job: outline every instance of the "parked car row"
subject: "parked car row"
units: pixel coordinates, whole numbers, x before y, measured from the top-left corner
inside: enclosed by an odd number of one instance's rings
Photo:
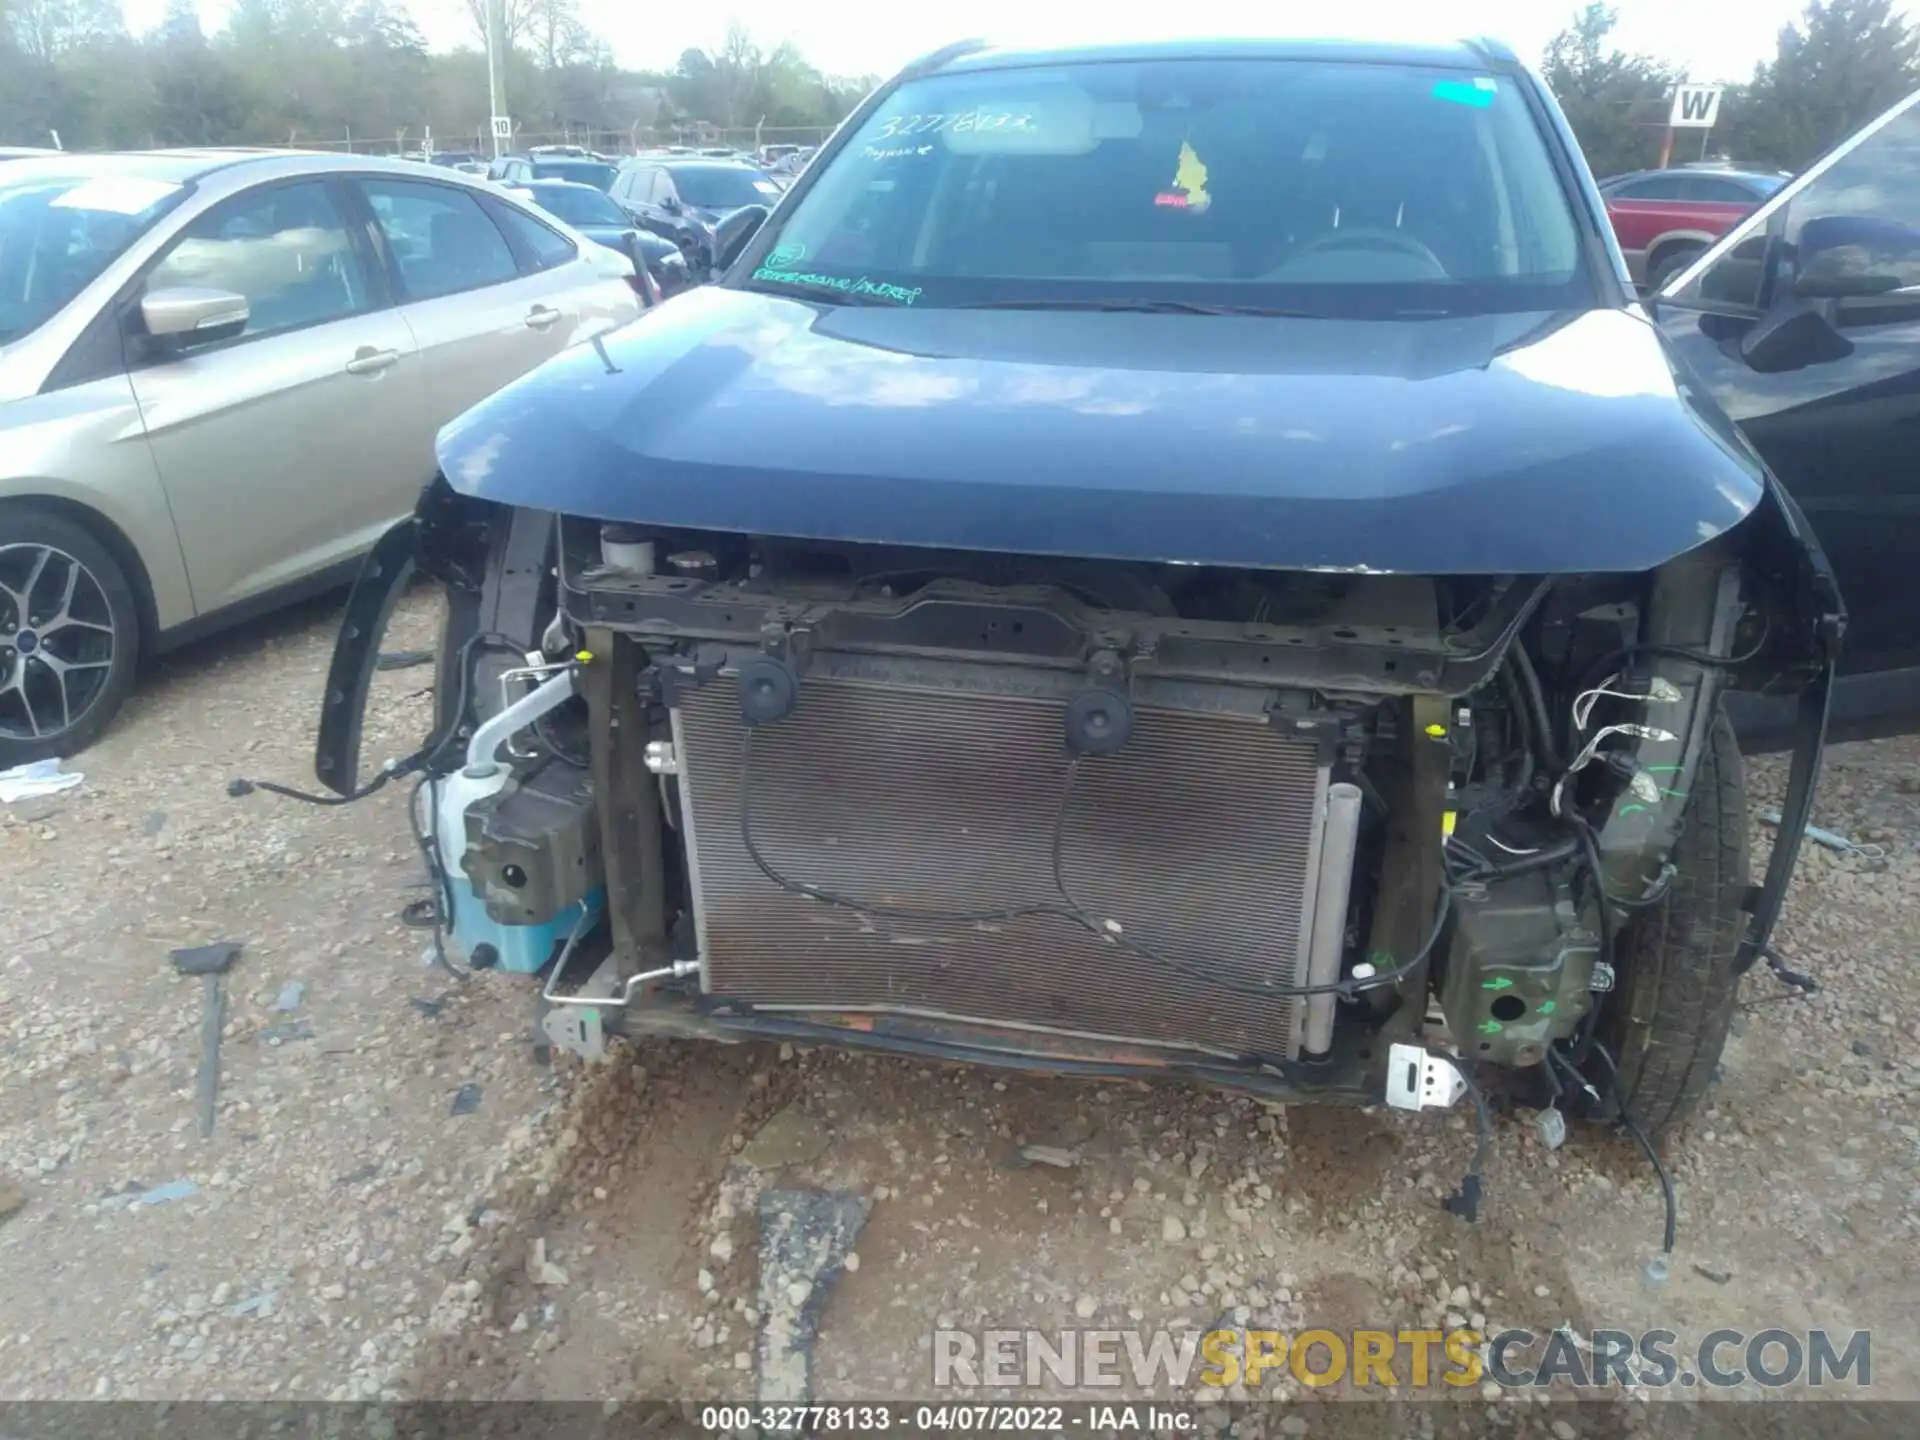
[[[217,150],[112,157],[23,152],[0,169],[0,764],[80,746],[103,728],[131,678],[134,659],[342,574],[385,523],[404,510],[439,424],[569,342],[608,330],[715,273],[730,221],[749,230],[785,193],[763,167],[682,151],[606,159],[572,146],[483,161],[458,150],[434,154],[435,171],[397,161]],[[1795,486],[1854,583],[1895,594],[1917,542],[1893,497],[1914,486],[1888,469],[1915,417],[1897,403],[1920,373],[1919,276],[1896,244],[1883,288],[1821,299],[1795,322],[1827,347],[1815,363],[1784,365],[1770,327],[1739,324],[1716,306],[1665,308],[1670,339],[1716,387],[1728,409]],[[1610,178],[1599,186],[1632,275],[1685,297],[1757,287],[1746,252],[1721,246],[1712,265],[1673,285],[1719,234],[1754,235],[1752,214],[1787,178],[1763,171],[1694,166]],[[1856,617],[1854,654],[1893,664],[1914,627],[1911,606],[1878,604]],[[1863,194],[1902,226],[1920,225],[1920,180],[1895,160]],[[798,170],[813,154],[770,146],[763,158]],[[1860,153],[1891,155],[1911,116]],[[1687,207],[1695,223],[1654,230]]]
[[[511,192],[456,173],[393,160],[251,151],[204,150],[23,159],[0,167],[0,766],[82,748],[104,729],[133,681],[138,659],[301,593],[343,583],[375,540],[412,506],[441,424],[566,347],[627,324],[655,297],[629,257]]]
[[[689,277],[704,278],[713,268],[716,228],[729,215],[751,205],[771,205],[786,187],[765,170],[728,151],[654,151],[612,160],[577,148],[545,147],[522,154],[504,154],[489,162],[486,177],[500,184],[523,189],[539,182],[561,181],[605,192],[634,227],[672,242],[682,254]],[[656,276],[665,288],[684,277]],[[603,216],[602,230],[614,222]],[[558,200],[565,192],[549,192]]]

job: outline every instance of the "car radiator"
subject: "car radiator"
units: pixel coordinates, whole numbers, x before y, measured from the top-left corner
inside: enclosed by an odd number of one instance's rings
[[[1222,988],[1303,982],[1328,774],[1314,745],[1247,716],[1143,709],[1123,750],[1080,760],[1061,832],[1062,874],[1075,903],[1103,932],[1123,934],[1159,957],[1150,960],[1059,915],[916,920],[838,907],[782,889],[758,868],[742,840],[743,798],[760,855],[780,876],[872,906],[952,915],[1059,903],[1051,852],[1068,772],[1060,701],[808,678],[794,714],[753,731],[749,761],[734,682],[720,679],[686,695],[674,712],[675,753],[704,984],[710,996],[765,1009],[897,1012],[1249,1057],[1297,1055],[1302,1001]]]

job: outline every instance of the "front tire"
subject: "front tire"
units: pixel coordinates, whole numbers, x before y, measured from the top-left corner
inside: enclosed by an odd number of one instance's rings
[[[1737,1000],[1739,977],[1732,968],[1747,924],[1743,901],[1749,881],[1748,826],[1743,764],[1732,725],[1723,710],[1717,713],[1689,795],[1672,860],[1677,872],[1666,898],[1655,908],[1633,915],[1616,938],[1617,989],[1599,1018],[1597,1036],[1619,1064],[1619,1097],[1628,1115],[1651,1137],[1679,1123],[1695,1109],[1715,1077]],[[1604,1094],[1608,1082],[1603,1061],[1588,1070]]]
[[[117,559],[86,528],[56,513],[30,506],[0,506],[0,769],[47,758],[70,756],[90,746],[108,727],[131,689],[138,666],[141,635],[134,590]]]
[[[1649,273],[1647,288],[1649,295],[1657,295],[1671,279],[1699,258],[1705,247],[1693,246],[1666,253]]]

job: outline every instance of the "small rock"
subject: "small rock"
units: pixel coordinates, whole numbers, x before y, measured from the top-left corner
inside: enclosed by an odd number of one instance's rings
[[[1308,1430],[1308,1422],[1304,1417],[1297,1414],[1290,1414],[1283,1418],[1278,1427],[1281,1434],[1291,1436],[1298,1436],[1305,1435]]]
[[[530,1320],[528,1314],[523,1311],[516,1314],[509,1327],[509,1332],[516,1334],[523,1333],[530,1328]]]
[[[336,1282],[322,1286],[318,1293],[322,1300],[332,1302],[343,1300],[347,1293],[344,1285]]]
[[[1555,1440],[1576,1440],[1577,1433],[1572,1425],[1564,1419],[1559,1419],[1552,1422],[1550,1430]]]
[[[479,1109],[483,1093],[481,1084],[475,1082],[466,1082],[457,1090],[451,1103],[450,1112],[452,1116],[462,1116],[474,1113]]]
[[[23,1208],[26,1202],[26,1193],[20,1186],[10,1180],[0,1179],[0,1222],[9,1219]]]
[[[776,1170],[813,1161],[825,1152],[832,1143],[832,1135],[820,1120],[796,1103],[789,1105],[768,1119],[740,1151],[737,1157],[741,1163],[757,1170]]]
[[[142,1192],[135,1197],[135,1203],[145,1206],[155,1206],[191,1197],[199,1193],[199,1186],[192,1181],[183,1179],[169,1182]]]
[[[1020,1147],[1016,1154],[1018,1161],[1026,1165],[1044,1165],[1061,1169],[1073,1169],[1079,1162],[1079,1155],[1074,1151],[1060,1146],[1029,1144]]]
[[[1163,1241],[1170,1243],[1178,1243],[1187,1239],[1187,1228],[1178,1216],[1169,1214],[1163,1218],[1161,1230]]]
[[[1082,1319],[1090,1319],[1096,1312],[1099,1306],[1096,1298],[1090,1295],[1081,1295],[1075,1303],[1075,1314]]]
[[[843,1263],[843,1268],[849,1272],[857,1272],[860,1266],[860,1258],[857,1252],[849,1251]]]
[[[1551,1294],[1551,1288],[1543,1283],[1537,1284],[1533,1287],[1533,1294],[1539,1298],[1548,1298]]]
[[[285,1013],[297,1010],[303,1001],[306,987],[303,982],[293,981],[283,987],[272,1006],[273,1011]]]
[[[569,1283],[570,1276],[561,1266],[548,1260],[546,1253],[546,1241],[542,1238],[535,1238],[530,1242],[527,1269],[528,1277],[535,1285],[549,1287],[562,1287]]]
[[[702,1294],[710,1294],[714,1289],[715,1283],[714,1278],[710,1271],[703,1268],[698,1271],[697,1278],[697,1289]]]
[[[724,1232],[714,1238],[709,1247],[709,1254],[723,1265],[730,1260],[734,1250],[732,1236],[728,1233]]]

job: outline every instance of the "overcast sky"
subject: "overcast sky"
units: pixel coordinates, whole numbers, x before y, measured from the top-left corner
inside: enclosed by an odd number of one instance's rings
[[[730,19],[741,21],[764,45],[792,39],[814,66],[833,74],[884,73],[951,40],[976,36],[999,42],[1060,43],[1172,33],[1434,38],[1479,34],[1505,39],[1531,64],[1537,63],[1545,43],[1576,11],[1574,0],[1370,0],[1345,6],[1284,0],[1216,0],[1191,7],[1193,21],[1116,20],[1116,5],[1088,0],[964,0],[960,5],[794,5],[791,0],[581,0],[585,20],[610,42],[623,66],[666,70],[686,47],[716,47]],[[1694,80],[1744,80],[1757,60],[1772,54],[1778,26],[1800,13],[1803,0],[1614,0],[1620,17],[1618,44],[1683,63]],[[473,41],[463,0],[410,0],[412,14],[435,49]],[[137,31],[157,24],[167,0],[124,0],[129,23]],[[210,31],[223,22],[228,0],[199,0],[204,23]],[[1909,13],[1920,11],[1920,0],[1906,0]]]

